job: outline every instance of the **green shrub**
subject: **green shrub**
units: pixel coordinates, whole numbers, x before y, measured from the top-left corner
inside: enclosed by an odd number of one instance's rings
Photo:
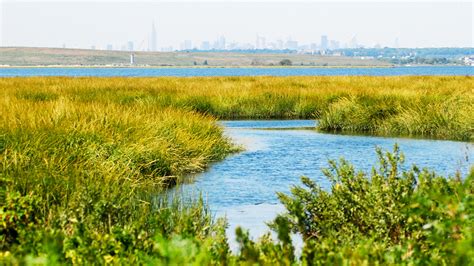
[[[474,196],[474,168],[464,180],[459,177],[449,178],[437,176],[435,173],[413,167],[409,170],[402,170],[403,156],[396,145],[393,153],[384,153],[378,148],[379,165],[373,168],[370,174],[355,170],[353,166],[343,159],[338,162],[330,160],[330,168],[323,171],[332,184],[330,191],[325,191],[307,177],[301,178],[305,187],[295,186],[289,195],[279,193],[279,198],[288,210],[287,214],[282,215],[277,219],[284,219],[294,231],[302,234],[305,244],[301,261],[311,264],[325,264],[329,263],[344,264],[348,262],[352,264],[368,263],[373,264],[381,263],[412,264],[443,264],[472,263],[473,254]]]

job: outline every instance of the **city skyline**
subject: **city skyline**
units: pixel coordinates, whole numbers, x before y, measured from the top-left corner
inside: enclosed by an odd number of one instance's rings
[[[306,51],[316,51],[333,50],[351,48],[382,48],[381,44],[376,44],[373,46],[368,46],[358,42],[355,35],[350,41],[341,44],[341,41],[329,39],[327,35],[320,35],[320,42],[303,43],[288,37],[286,41],[280,39],[274,40],[269,40],[264,36],[256,34],[255,43],[241,43],[233,41],[228,42],[225,36],[220,36],[214,40],[205,40],[194,42],[191,40],[183,40],[178,47],[169,46],[163,47],[159,47],[156,45],[158,37],[156,31],[154,23],[153,22],[147,48],[142,46],[140,50],[134,49],[135,45],[134,41],[127,41],[127,45],[123,44],[108,44],[102,49],[109,50],[136,51],[158,51],[167,52],[172,51],[195,50],[207,51],[216,50],[283,50]],[[398,38],[394,38],[393,45],[383,46],[383,47],[398,48]],[[101,48],[93,44],[90,49],[96,49],[101,50]],[[68,48],[66,44],[63,48]],[[77,47],[68,47],[72,49]]]
[[[285,50],[312,53],[318,52],[323,54],[327,51],[342,49],[375,48],[399,48],[399,37],[394,38],[393,45],[387,45],[383,46],[378,43],[372,46],[365,45],[357,40],[356,34],[348,41],[344,43],[338,40],[329,39],[328,35],[320,35],[320,42],[302,43],[289,37],[285,41],[280,39],[267,41],[266,37],[262,35],[256,34],[255,43],[241,43],[233,41],[227,42],[225,36],[220,36],[212,42],[209,40],[203,40],[199,42],[194,42],[191,40],[185,40],[180,43],[179,47],[168,46],[159,48],[157,45],[158,37],[154,20],[151,24],[151,29],[147,41],[148,45],[146,48],[142,45],[140,50],[135,49],[135,43],[132,41],[127,41],[126,44],[108,44],[102,49],[95,45],[91,45],[90,49],[95,50],[110,50],[133,51],[159,51],[164,52],[194,50],[202,51],[225,50],[270,50],[281,51]],[[68,48],[66,44],[63,44],[63,48]],[[71,48],[81,48],[79,47],[68,47]]]
[[[0,38],[2,46],[65,47],[73,48],[154,51],[187,50],[197,48],[202,50],[245,49],[325,49],[363,46],[368,47],[472,47],[472,3],[464,2],[369,3],[357,2],[348,4],[319,2],[315,3],[245,3],[241,2],[223,3],[196,3],[186,2],[172,3],[164,2],[154,3],[142,2],[138,3],[72,2],[67,3],[51,2],[15,2],[7,0],[0,3],[0,8],[2,13]],[[79,19],[86,11],[88,16],[87,20]],[[36,12],[40,7],[42,12]]]

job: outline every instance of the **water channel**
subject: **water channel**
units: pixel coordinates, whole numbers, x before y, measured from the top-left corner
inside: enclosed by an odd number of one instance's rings
[[[225,129],[225,133],[235,143],[242,146],[244,150],[228,157],[224,160],[214,164],[205,172],[192,177],[192,181],[178,187],[179,194],[194,197],[201,192],[216,217],[226,216],[229,223],[228,236],[232,240],[237,225],[250,230],[250,234],[254,239],[269,231],[265,223],[273,219],[277,213],[284,211],[276,196],[276,191],[289,193],[291,186],[300,184],[300,177],[304,175],[316,180],[319,185],[326,189],[330,189],[330,183],[323,175],[321,169],[327,167],[329,159],[337,159],[343,157],[353,163],[357,169],[368,171],[377,161],[375,150],[377,146],[391,151],[397,142],[405,156],[405,169],[415,164],[420,168],[428,168],[442,175],[453,175],[458,171],[465,175],[471,166],[474,153],[473,143],[437,140],[329,134],[316,132],[314,120],[287,120],[273,121],[225,121],[221,122]]]
[[[466,66],[400,66],[396,67],[290,67],[211,67],[207,68],[185,67],[14,67],[0,68],[0,77],[39,76],[58,76],[81,77],[87,76],[98,77],[159,77],[163,76],[182,77],[213,76],[348,76],[358,76],[362,75],[373,76],[394,76],[409,75],[413,76],[426,75],[443,75],[472,76],[474,73],[474,67]]]

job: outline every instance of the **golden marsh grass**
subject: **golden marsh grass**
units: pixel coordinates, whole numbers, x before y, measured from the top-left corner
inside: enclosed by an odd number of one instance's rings
[[[160,108],[170,107],[208,114],[221,119],[277,119],[314,118],[320,120],[319,130],[328,131],[363,132],[373,134],[419,136],[434,138],[472,141],[474,120],[474,89],[472,77],[452,76],[414,76],[380,77],[349,77],[206,77],[184,78],[68,78],[58,77],[36,78],[5,78],[0,80],[5,99],[40,101],[54,101],[58,98],[65,99],[78,103],[112,103],[127,106],[135,106]]]

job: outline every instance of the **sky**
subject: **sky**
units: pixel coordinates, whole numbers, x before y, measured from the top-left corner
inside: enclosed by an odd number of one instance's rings
[[[69,48],[103,48],[112,43],[116,49],[130,41],[134,41],[135,49],[140,50],[148,48],[152,22],[157,26],[158,48],[172,46],[177,49],[184,40],[189,40],[198,45],[203,41],[213,42],[220,36],[225,36],[227,43],[234,42],[255,44],[257,35],[264,36],[267,42],[292,39],[297,40],[300,44],[320,43],[320,35],[327,35],[330,40],[339,40],[342,46],[355,36],[360,43],[368,47],[376,45],[393,47],[397,38],[399,47],[474,47],[473,34],[473,17],[474,9],[472,1],[429,1],[419,0],[415,2],[401,1],[395,2],[367,1],[363,2],[351,0],[325,2],[316,0],[295,2],[265,0],[256,2],[242,2],[230,0],[198,1],[113,1],[109,0],[95,1],[37,1],[0,0],[0,45],[5,46],[60,47],[64,45]]]

